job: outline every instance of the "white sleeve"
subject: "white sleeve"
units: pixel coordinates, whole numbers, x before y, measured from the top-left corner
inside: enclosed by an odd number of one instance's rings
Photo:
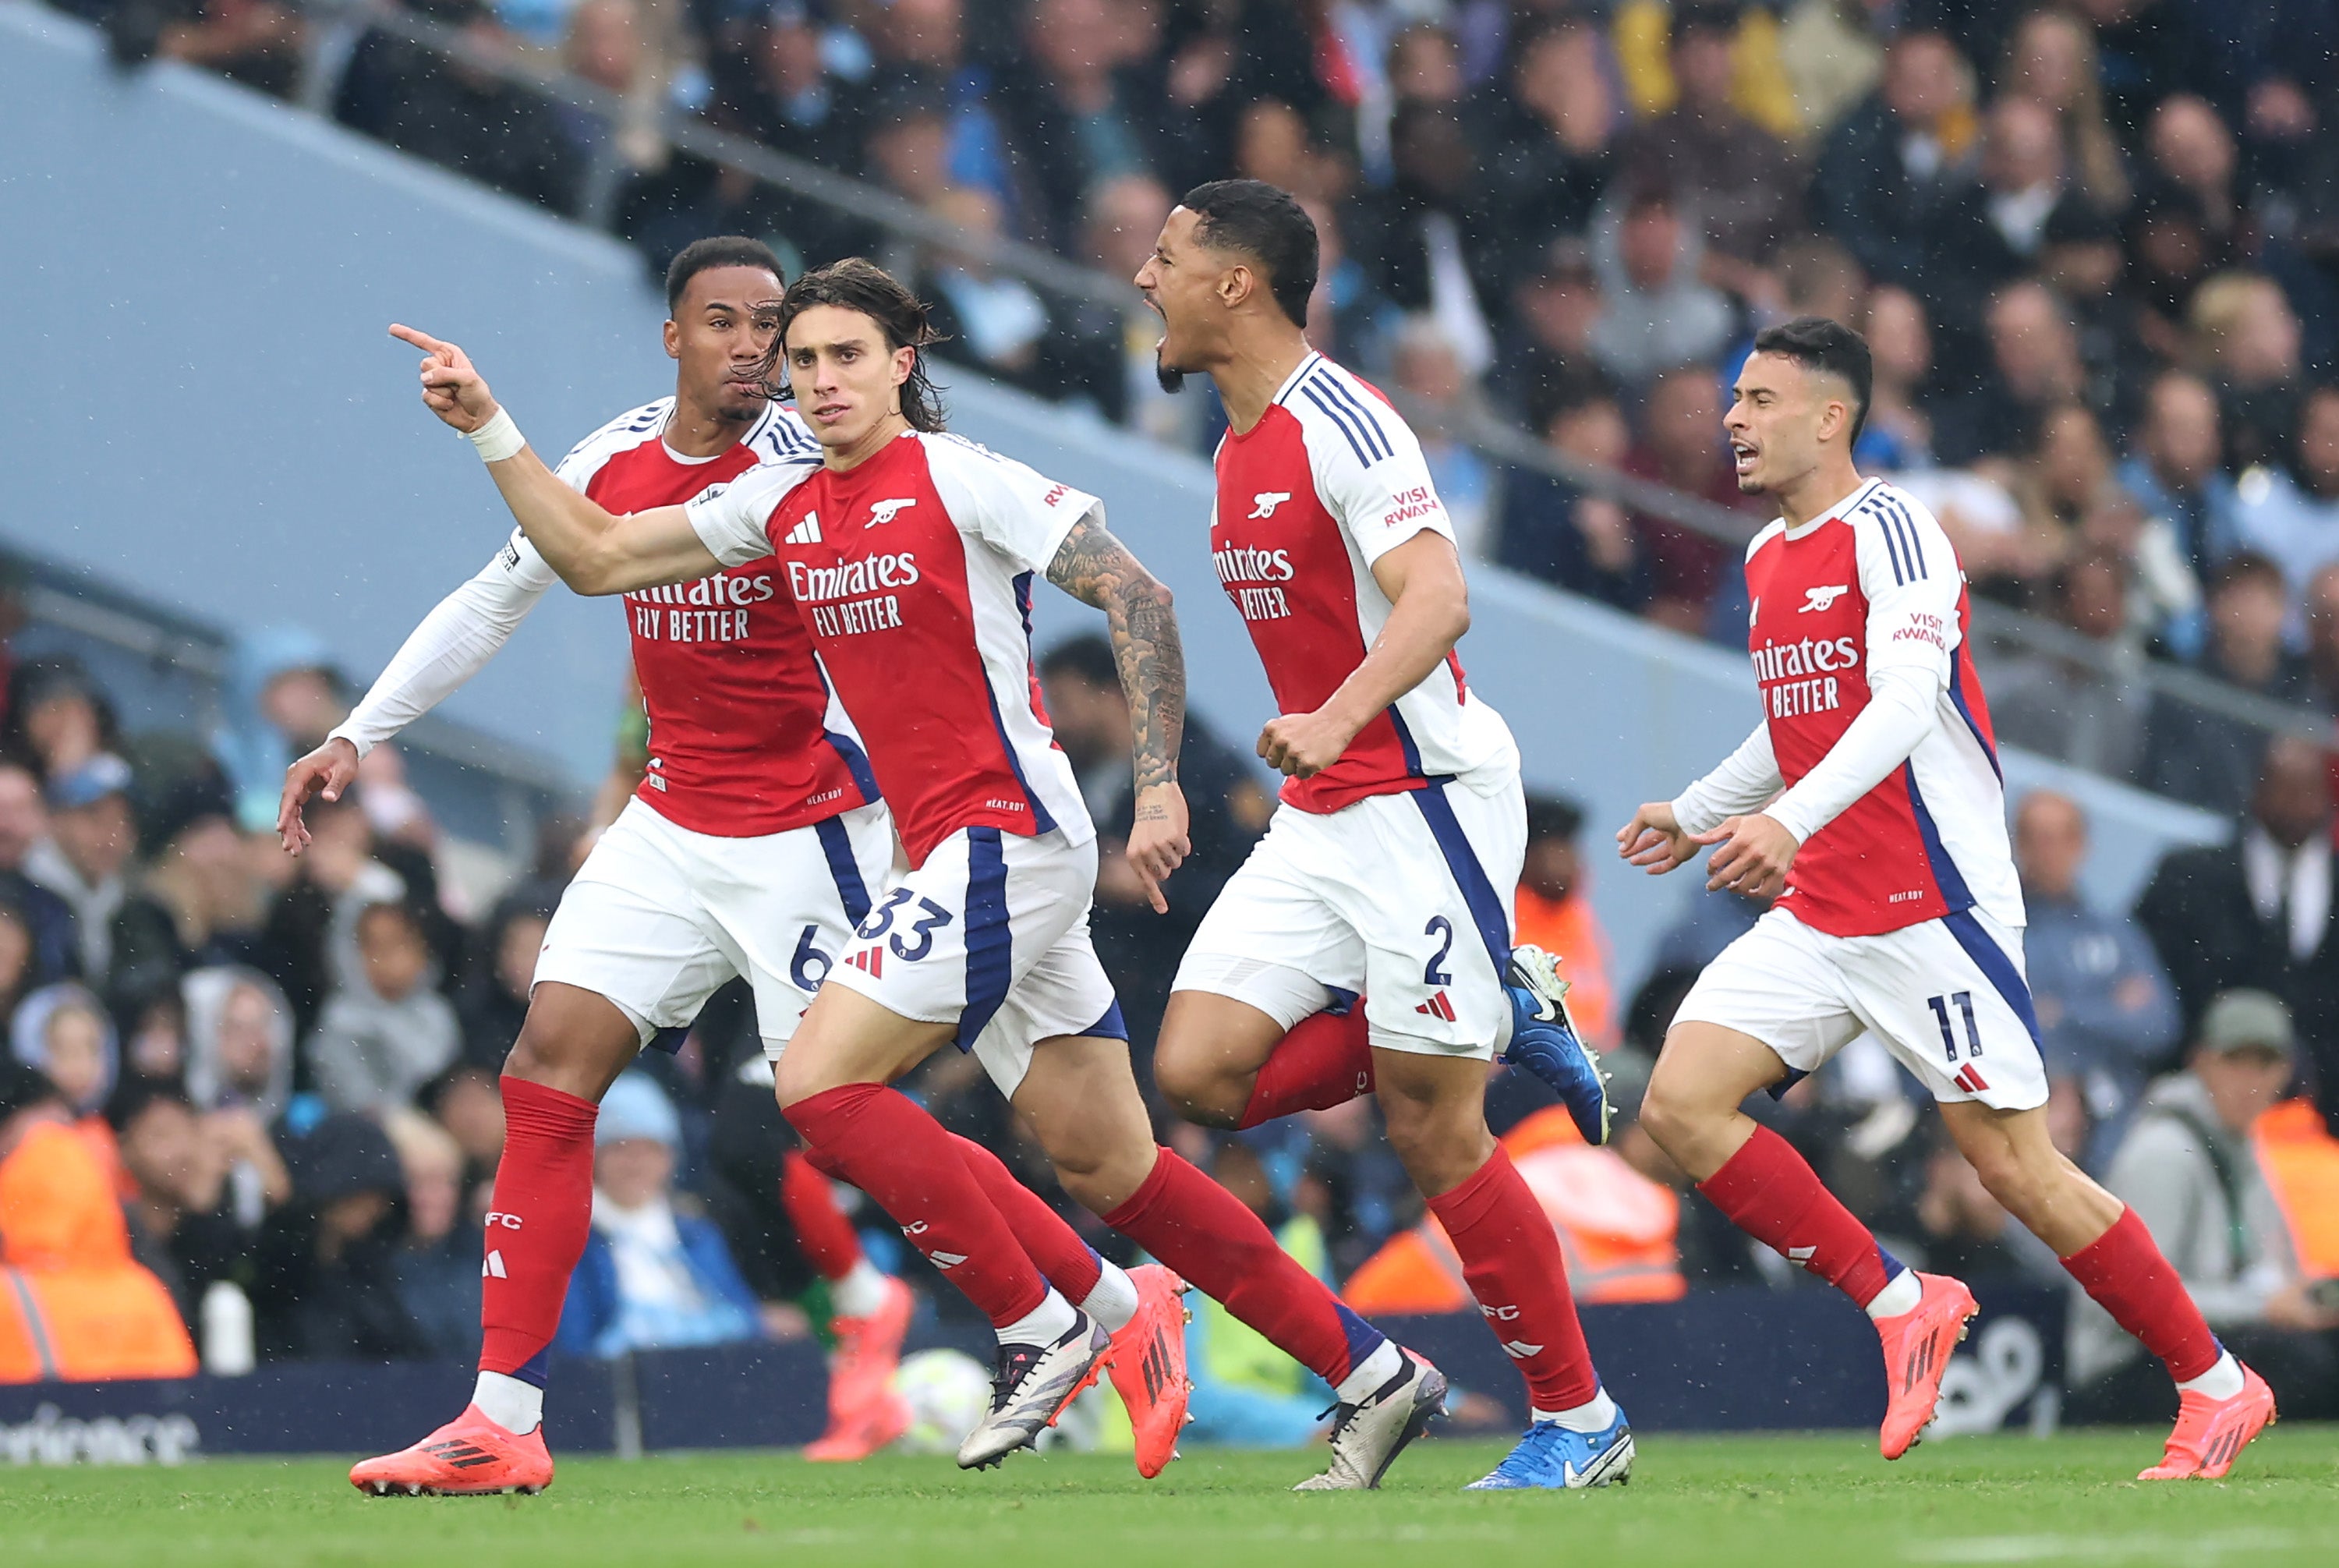
[[[377,743],[393,736],[459,687],[489,661],[558,577],[526,537],[517,530],[487,567],[437,605],[412,631],[343,724],[330,734],[350,741],[362,759]]]
[[[1416,438],[1402,419],[1377,401],[1318,375],[1299,388],[1299,398],[1323,397],[1323,420],[1309,419],[1308,445],[1311,468],[1321,500],[1354,541],[1367,567],[1421,531],[1432,531],[1454,540],[1453,523],[1436,491]]]
[[[726,485],[713,487],[686,504],[686,517],[704,545],[723,567],[734,567],[774,554],[765,528],[771,517],[789,493],[819,468],[816,460],[759,464]]]
[[[1776,761],[1767,723],[1759,723],[1751,735],[1722,764],[1691,785],[1671,804],[1682,830],[1693,833],[1709,832],[1728,817],[1757,811],[1781,789],[1783,782]]]
[[[1950,542],[1926,507],[1895,488],[1886,488],[1853,520],[1860,585],[1869,605],[1865,626],[1867,663],[1870,673],[1888,666],[1929,669],[1939,685],[1947,687],[1951,656],[1962,637],[1958,614],[1964,579]]]
[[[1939,720],[1939,700],[1949,683],[1952,653],[1961,636],[1957,610],[1963,582],[1953,549],[1929,511],[1892,489],[1854,518],[1859,577],[1869,605],[1865,631],[1870,700],[1830,752],[1767,813],[1804,843],[1903,764]]]
[[[1024,569],[1045,575],[1073,527],[1093,513],[1101,523],[1103,504],[1095,497],[1051,479],[1025,465],[955,436],[928,436],[929,470],[940,496],[961,530],[973,534]]]

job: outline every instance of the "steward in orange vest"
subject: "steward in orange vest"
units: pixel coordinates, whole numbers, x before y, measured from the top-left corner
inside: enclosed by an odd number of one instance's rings
[[[1686,1294],[1677,1246],[1680,1199],[1673,1190],[1637,1174],[1612,1149],[1585,1147],[1563,1108],[1550,1107],[1527,1119],[1500,1140],[1559,1234],[1572,1292],[1580,1303],[1672,1300]],[[1342,1295],[1361,1314],[1421,1314],[1467,1310],[1473,1305],[1459,1259],[1434,1216],[1426,1216],[1420,1226],[1393,1238],[1351,1276]]]
[[[0,1383],[191,1376],[199,1369],[194,1347],[166,1289],[153,1274],[133,1260],[126,1222],[105,1171],[84,1138],[66,1124],[63,1105],[37,1074],[20,1068],[0,1090]]]

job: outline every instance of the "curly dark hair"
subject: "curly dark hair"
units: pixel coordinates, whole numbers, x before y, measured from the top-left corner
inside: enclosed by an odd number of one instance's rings
[[[767,271],[785,287],[787,274],[775,252],[765,242],[741,235],[705,237],[690,243],[676,255],[666,271],[665,284],[668,315],[676,316],[689,281],[703,271],[744,265]]]
[[[880,327],[891,350],[908,347],[917,350],[909,376],[900,390],[902,415],[913,429],[933,433],[946,429],[946,410],[941,392],[931,379],[926,350],[944,339],[932,325],[930,309],[910,288],[865,258],[850,257],[805,272],[787,288],[781,305],[772,364],[765,378],[785,388],[787,333],[794,320],[805,311],[819,306],[834,306],[868,316]]]

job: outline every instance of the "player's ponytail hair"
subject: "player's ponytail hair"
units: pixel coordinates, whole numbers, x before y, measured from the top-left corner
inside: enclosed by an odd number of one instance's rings
[[[910,374],[900,389],[901,413],[913,430],[936,433],[946,429],[946,410],[940,390],[931,380],[926,350],[944,338],[932,325],[929,306],[895,278],[866,259],[853,256],[804,273],[785,291],[773,351],[775,364],[765,372],[766,382],[777,382],[785,396],[786,340],[792,322],[805,311],[819,306],[834,306],[868,316],[878,324],[891,350],[907,347],[916,350]]]

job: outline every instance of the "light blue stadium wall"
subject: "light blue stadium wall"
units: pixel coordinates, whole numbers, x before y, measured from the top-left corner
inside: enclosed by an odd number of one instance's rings
[[[671,385],[656,341],[662,305],[627,249],[192,71],[168,65],[126,78],[107,68],[93,35],[50,13],[0,0],[0,535],[210,618],[252,626],[301,620],[328,636],[354,673],[376,670],[422,610],[485,560],[506,525],[472,456],[416,404],[410,352],[382,335],[399,319],[463,342],[548,450]],[[1584,799],[1596,840],[1646,797],[1668,794],[1736,744],[1756,716],[1744,660],[1488,570],[1475,576],[1476,626],[1463,649],[1475,685],[1518,730],[1531,783]],[[1265,684],[1207,565],[1208,466],[959,374],[952,399],[957,429],[1108,499],[1114,526],[1179,592],[1198,712],[1244,746],[1268,712]],[[449,712],[559,758],[582,782],[605,767],[625,646],[616,608],[556,596]],[[2125,902],[2166,843],[2216,833],[2209,818],[2013,755],[2008,779],[2016,790],[2059,779],[2087,799],[2097,823],[2091,890]],[[1630,980],[1651,937],[1690,893],[1682,877],[1653,883],[1610,863],[1597,872],[1596,895]],[[1043,595],[1041,641],[1064,634],[1089,612]]]

